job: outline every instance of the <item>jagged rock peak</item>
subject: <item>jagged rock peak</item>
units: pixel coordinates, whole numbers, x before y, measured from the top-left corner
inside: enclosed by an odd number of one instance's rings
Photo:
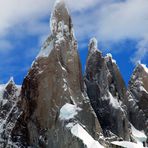
[[[89,46],[89,53],[93,53],[98,50],[98,43],[96,38],[91,38],[88,46]]]
[[[146,65],[141,63],[142,62],[139,62],[136,67],[134,71],[134,72],[139,71],[144,71],[142,72],[146,71],[144,72],[148,73],[148,69]]]
[[[139,62],[134,70],[133,74],[132,74],[130,82],[129,80],[129,85],[133,85],[133,84],[137,86],[138,84],[139,88],[142,84],[143,85],[147,88],[148,91],[148,86],[147,82],[148,78],[148,67],[147,69],[146,65],[142,64]]]
[[[111,53],[109,53],[105,56],[106,62],[112,61],[111,62],[116,64],[116,60],[114,60]]]
[[[65,33],[69,32],[69,34],[72,30],[72,23],[71,18],[70,16],[64,0],[57,0],[55,3],[55,5],[53,11],[51,15],[50,23],[50,27],[52,34],[57,34],[59,32],[63,32],[61,33],[67,32]]]
[[[10,78],[6,85],[12,84],[15,85],[14,79],[15,78],[11,77]]]
[[[55,3],[55,5],[52,13],[50,19],[50,26],[51,34],[44,43],[37,57],[37,59],[40,58],[45,57],[47,58],[50,54],[53,49],[55,49],[59,50],[62,42],[69,41],[71,43],[71,47],[67,49],[69,50],[73,49],[77,49],[77,42],[75,38],[72,22],[72,21],[65,3],[64,0],[57,0]]]

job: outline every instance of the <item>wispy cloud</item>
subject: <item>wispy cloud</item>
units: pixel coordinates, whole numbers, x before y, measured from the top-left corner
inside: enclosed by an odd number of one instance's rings
[[[132,58],[131,56],[131,61],[136,64],[138,62],[142,60],[143,59],[148,59],[148,38],[144,38],[143,40],[139,41],[138,45],[137,46],[137,50],[134,54]]]

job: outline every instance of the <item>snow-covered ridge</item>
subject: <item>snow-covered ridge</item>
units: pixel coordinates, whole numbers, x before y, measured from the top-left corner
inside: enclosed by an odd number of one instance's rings
[[[75,125],[71,127],[71,133],[75,136],[83,141],[84,145],[88,148],[104,148],[98,141],[94,140],[94,138],[90,135],[89,134],[81,125],[77,123],[76,125],[75,123]],[[70,125],[72,125],[71,123]],[[70,127],[69,125],[68,127]]]

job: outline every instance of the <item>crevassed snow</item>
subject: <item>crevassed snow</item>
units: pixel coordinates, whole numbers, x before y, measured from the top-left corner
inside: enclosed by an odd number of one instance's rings
[[[143,141],[144,143],[147,139],[147,137],[144,132],[145,131],[140,131],[138,130],[131,124],[132,135],[133,135],[135,140],[136,140],[139,145],[141,144],[141,146]]]
[[[79,124],[74,125],[71,129],[71,133],[75,136],[82,140],[83,142],[87,147],[88,148],[104,148],[99,142],[93,139],[91,135],[89,135],[89,133]]]
[[[125,148],[144,148],[144,147],[138,144],[132,142],[124,141],[115,141],[111,142],[112,144],[124,147]]]
[[[74,118],[78,113],[78,111],[81,111],[81,108],[77,107],[78,106],[71,104],[67,103],[60,109],[60,113],[59,118],[62,120],[68,120]]]
[[[42,48],[41,49],[41,50],[37,56],[37,58],[40,57],[48,57],[54,47],[54,41],[52,41],[54,40],[50,41],[50,43]]]

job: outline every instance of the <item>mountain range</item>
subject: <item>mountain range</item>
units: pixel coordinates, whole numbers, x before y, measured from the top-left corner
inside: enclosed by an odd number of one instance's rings
[[[33,63],[21,86],[15,84],[13,78],[10,79],[7,84],[0,84],[0,147],[3,148],[119,148],[123,147],[132,148],[142,148],[148,146],[148,69],[144,64],[138,63],[134,70],[127,87],[124,81],[115,60],[113,59],[111,54],[108,54],[104,57],[98,48],[96,39],[92,38],[88,44],[88,54],[84,76],[82,73],[80,57],[79,58],[77,41],[74,34],[72,20],[64,1],[57,0],[55,4],[51,17],[50,24],[51,34],[44,43],[39,53]]]

